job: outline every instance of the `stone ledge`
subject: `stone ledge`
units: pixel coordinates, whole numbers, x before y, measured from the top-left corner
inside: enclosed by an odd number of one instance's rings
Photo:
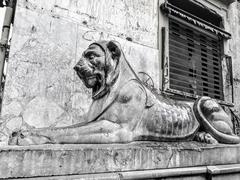
[[[98,144],[88,144],[74,145],[70,144],[62,145],[48,145],[21,147],[17,146],[6,146],[0,148],[0,178],[34,177],[39,176],[78,175],[89,173],[116,172],[123,171],[150,170],[154,169],[175,168],[218,165],[231,164],[240,164],[240,158],[239,154],[240,150],[240,145],[209,145],[192,142],[170,143],[142,142],[133,142],[135,143],[123,144],[106,144],[102,145]]]

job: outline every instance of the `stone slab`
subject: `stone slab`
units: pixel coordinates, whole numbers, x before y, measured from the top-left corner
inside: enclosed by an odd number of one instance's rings
[[[171,168],[176,168],[200,166],[205,166],[231,164],[240,164],[240,158],[239,153],[240,149],[240,145],[207,145],[194,142],[168,143],[146,142],[133,142],[135,143],[123,144],[107,144],[103,145],[97,144],[67,145],[48,145],[21,147],[15,146],[5,146],[0,148],[0,178],[32,177],[43,176],[72,175],[79,175],[89,173],[100,173],[147,170]]]
[[[232,164],[230,165],[205,166],[190,167],[180,168],[158,169],[153,170],[131,171],[120,172],[100,173],[96,173],[76,175],[53,176],[41,177],[37,177],[27,178],[29,180],[120,180],[118,179],[125,180],[147,180],[151,179],[151,180],[155,179],[168,180],[226,180],[224,179],[239,180],[240,178],[240,164]],[[25,178],[13,178],[19,180],[24,180]]]

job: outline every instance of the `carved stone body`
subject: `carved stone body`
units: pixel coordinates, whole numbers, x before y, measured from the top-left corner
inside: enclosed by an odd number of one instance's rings
[[[176,101],[162,95],[156,95],[149,90],[141,81],[129,64],[119,46],[114,42],[100,41],[90,45],[88,49],[84,52],[82,57],[74,69],[87,87],[92,89],[92,94],[93,102],[86,116],[85,122],[71,126],[62,128],[55,128],[35,129],[27,131],[22,131],[14,132],[9,140],[9,144],[25,145],[51,143],[124,143],[139,140],[172,141],[183,140],[193,140],[194,138],[200,141],[211,143],[219,142],[224,143],[240,143],[240,138],[233,134],[231,119],[215,101],[207,97],[200,98],[195,102]]]

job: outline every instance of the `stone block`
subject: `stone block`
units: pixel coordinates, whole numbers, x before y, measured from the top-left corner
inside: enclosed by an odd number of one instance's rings
[[[62,145],[47,145],[23,147],[9,146],[1,147],[0,152],[0,160],[1,164],[0,169],[0,178],[33,177],[40,176],[42,177],[62,175],[79,175],[95,173],[105,173],[131,171],[151,170],[158,169],[181,168],[199,166],[211,166],[229,164],[236,164],[240,163],[240,156],[238,156],[240,148],[240,145],[211,145],[201,144],[194,142],[169,143],[145,142],[134,142],[127,144],[100,144]],[[201,170],[205,172],[206,168]]]
[[[44,97],[36,97],[28,103],[23,112],[22,117],[23,115],[23,120],[31,126],[38,128],[47,127],[51,126],[52,125],[56,122],[58,121],[58,120],[64,112],[64,110],[54,102],[50,101]]]
[[[22,117],[16,117],[11,119],[6,123],[6,127],[11,131],[18,129],[20,129],[22,125]]]
[[[23,109],[22,104],[20,102],[16,101],[12,101],[10,104],[6,105],[4,109],[2,111],[2,116],[12,115],[13,116],[19,116]]]

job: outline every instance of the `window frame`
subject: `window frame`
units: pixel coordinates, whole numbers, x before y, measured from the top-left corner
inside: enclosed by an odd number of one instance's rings
[[[161,36],[159,39],[161,43],[162,47],[160,48],[161,60],[161,66],[162,72],[160,76],[160,79],[162,79],[161,86],[162,84],[162,92],[171,96],[173,96],[173,98],[177,98],[186,100],[189,99],[196,99],[200,96],[186,92],[178,90],[172,89],[170,87],[170,67],[169,44],[169,18],[174,15],[169,14],[171,13],[166,13],[162,6],[164,6],[169,5],[168,4],[167,0],[165,0],[161,5],[162,14],[159,14],[165,17],[160,17],[159,20],[163,19],[165,25],[161,26],[160,24],[160,31],[159,35]],[[232,59],[227,55],[225,54],[225,50],[226,42],[231,36],[231,34],[220,28],[217,28],[218,32],[220,29],[220,34],[226,38],[223,41],[221,50],[222,50],[221,64],[228,59]],[[223,96],[223,100],[220,100],[216,99],[220,104],[228,106],[234,106],[233,95],[233,87],[229,88],[232,90],[231,95],[232,97],[230,101],[225,99],[224,78],[224,74],[222,69],[221,77],[222,81]],[[207,34],[211,35],[211,31],[210,33],[207,29],[202,28],[202,30],[199,26],[195,26],[195,27],[198,31],[202,31]],[[232,69],[231,67],[230,69],[230,80],[232,76]],[[230,65],[232,67],[231,61],[226,63],[224,64],[226,64]],[[194,27],[194,26],[194,25],[186,21],[184,22],[188,23]],[[183,21],[185,21],[183,19],[179,18]],[[209,25],[208,23],[207,26]],[[231,84],[231,80],[230,81]]]

